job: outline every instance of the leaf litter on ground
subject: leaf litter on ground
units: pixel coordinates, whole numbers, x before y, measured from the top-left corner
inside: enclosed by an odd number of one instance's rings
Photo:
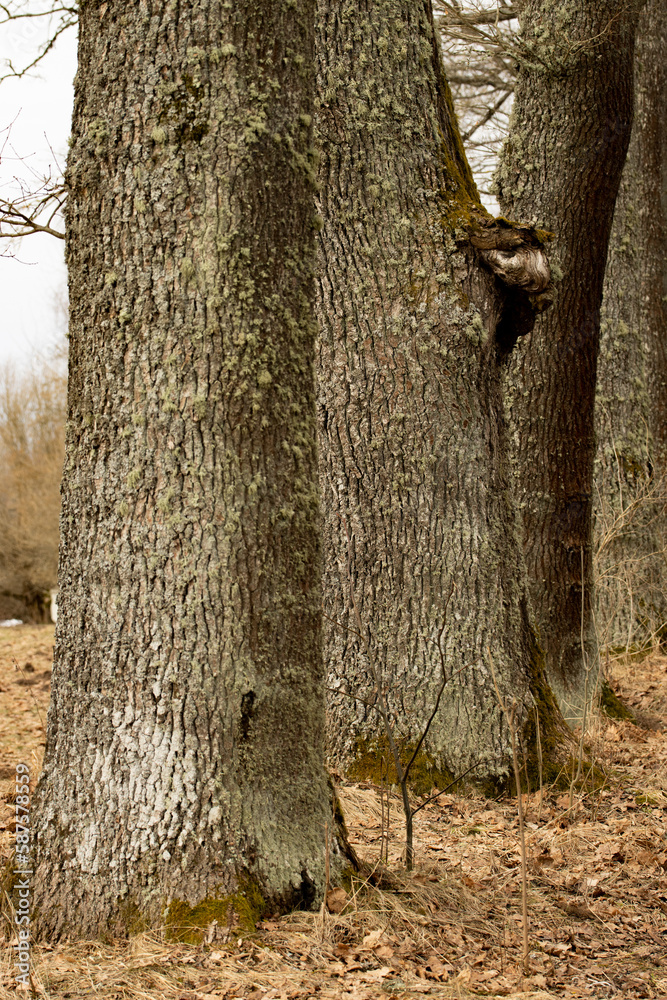
[[[131,1000],[261,1000],[410,998],[521,997],[527,999],[594,997],[665,998],[667,990],[667,657],[653,654],[643,660],[621,659],[612,665],[613,687],[634,712],[638,723],[596,717],[586,735],[587,757],[604,777],[590,791],[547,789],[523,796],[529,865],[530,976],[522,976],[521,877],[516,799],[486,800],[474,792],[443,795],[415,817],[416,867],[410,874],[402,869],[402,827],[400,798],[391,797],[388,864],[379,863],[382,842],[380,789],[370,784],[340,784],[339,791],[353,845],[368,867],[366,877],[353,878],[349,889],[333,888],[323,911],[266,918],[251,936],[191,946],[167,941],[161,933],[145,934],[113,945],[94,942],[34,946],[32,954],[33,995],[48,998],[98,997]],[[0,861],[4,864],[12,849],[14,768],[18,762],[30,763],[34,783],[41,763],[53,641],[53,626],[21,626],[0,635]],[[0,965],[0,1000],[16,997],[11,940],[7,940]]]

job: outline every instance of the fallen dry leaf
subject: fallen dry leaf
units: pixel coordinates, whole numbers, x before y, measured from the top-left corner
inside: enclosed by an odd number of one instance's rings
[[[349,900],[349,897],[345,890],[341,888],[336,888],[328,891],[326,900],[328,912],[335,914],[341,914]]]

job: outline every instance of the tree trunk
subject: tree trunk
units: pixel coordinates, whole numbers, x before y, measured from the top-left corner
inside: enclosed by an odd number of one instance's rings
[[[603,646],[618,648],[642,647],[651,642],[667,622],[667,569],[665,561],[665,523],[667,481],[667,207],[667,12],[662,1],[650,0],[639,19],[635,65],[635,113],[632,136],[615,211],[604,287],[596,411],[598,443],[596,474],[597,620]]]
[[[35,911],[38,932],[57,936],[115,934],[164,922],[174,934],[191,933],[215,919],[224,926],[251,919],[261,908],[309,905],[323,892],[324,828],[332,806],[324,764],[324,701],[314,376],[312,103],[314,82],[314,7],[308,0],[278,6],[249,0],[240,3],[156,4],[131,1],[125,4],[82,3],[67,217],[71,331],[67,458],[64,472],[59,613],[45,764],[37,795]]]
[[[378,775],[388,741],[380,720],[378,687],[385,694],[396,738],[406,752],[419,742],[444,681],[447,686],[413,775],[423,787],[475,765],[478,778],[506,778],[509,769],[510,735],[498,698],[517,702],[517,724],[522,728],[535,719],[535,701],[544,709],[544,728],[556,718],[529,618],[514,502],[509,480],[501,385],[502,358],[533,319],[529,295],[537,295],[550,279],[538,236],[530,230],[495,225],[482,208],[461,145],[428,0],[370,0],[340,9],[321,0],[319,7],[319,126],[322,145],[319,310],[321,332],[319,354],[320,471],[324,519],[325,654],[329,688],[329,746],[333,763],[355,775]],[[493,274],[512,270],[518,284],[509,286]]]
[[[602,286],[612,216],[632,123],[632,70],[636,9],[624,0],[567,0],[556,7],[546,0],[530,0],[521,8],[521,63],[508,140],[504,148],[497,177],[500,205],[511,218],[525,218],[556,233],[556,258],[562,268],[555,307],[538,319],[533,331],[512,357],[508,377],[511,422],[517,461],[517,481],[531,596],[551,684],[567,719],[579,720],[594,689],[597,673],[597,644],[592,616],[591,527],[593,461],[595,452],[594,403]]]

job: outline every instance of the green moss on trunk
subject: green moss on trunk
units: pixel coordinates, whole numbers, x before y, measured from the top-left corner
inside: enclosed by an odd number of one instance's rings
[[[566,763],[574,748],[574,737],[564,720],[547,678],[544,654],[539,645],[535,642],[532,649],[530,688],[535,704],[534,711],[528,714],[519,738],[520,748],[525,760],[521,762],[523,774],[527,775],[529,790],[540,788],[540,777],[543,786],[557,784],[561,780]]]
[[[383,783],[399,784],[394,761],[385,735],[377,740],[359,739],[356,744],[356,755],[353,763],[348,771],[348,775],[352,780],[359,781],[369,780],[379,785]],[[428,794],[434,787],[442,789],[451,784],[455,777],[447,768],[441,769],[432,755],[421,749],[410,770],[408,783],[411,790],[418,796]],[[415,743],[402,746],[399,750],[401,765],[405,768],[411,759],[415,749]]]
[[[636,723],[636,718],[632,712],[615,693],[608,682],[605,679],[602,683],[600,691],[600,708],[602,712],[610,718],[624,720]]]
[[[264,914],[266,907],[265,901],[257,884],[250,879],[244,879],[238,893],[216,898],[211,896],[193,907],[180,900],[173,900],[168,906],[165,921],[166,934],[168,939],[194,944],[202,943],[207,929],[214,922],[229,929],[233,935],[246,935],[255,931],[257,922]]]

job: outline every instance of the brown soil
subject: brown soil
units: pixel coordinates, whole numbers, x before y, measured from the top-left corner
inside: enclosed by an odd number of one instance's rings
[[[342,784],[340,793],[354,845],[377,874],[329,896],[331,911],[266,919],[250,937],[221,941],[212,926],[209,945],[168,944],[160,934],[144,935],[111,947],[98,942],[32,947],[32,980],[36,997],[199,1000],[242,997],[254,1000],[310,998],[361,1000],[384,997],[585,997],[666,998],[667,990],[667,657],[653,656],[639,662],[618,662],[610,669],[617,692],[634,711],[638,725],[597,717],[586,735],[589,787],[526,795],[530,974],[522,976],[521,869],[516,799],[486,800],[475,794],[443,796],[416,817],[417,870],[408,876],[401,868],[402,828],[399,799],[391,801],[388,869],[378,865],[382,835],[379,790],[371,786]],[[53,626],[24,626],[0,631],[0,861],[11,856],[14,809],[12,796],[16,763],[27,763],[36,778],[43,753],[53,639]],[[6,946],[0,967],[0,1000],[16,996],[11,949]]]

